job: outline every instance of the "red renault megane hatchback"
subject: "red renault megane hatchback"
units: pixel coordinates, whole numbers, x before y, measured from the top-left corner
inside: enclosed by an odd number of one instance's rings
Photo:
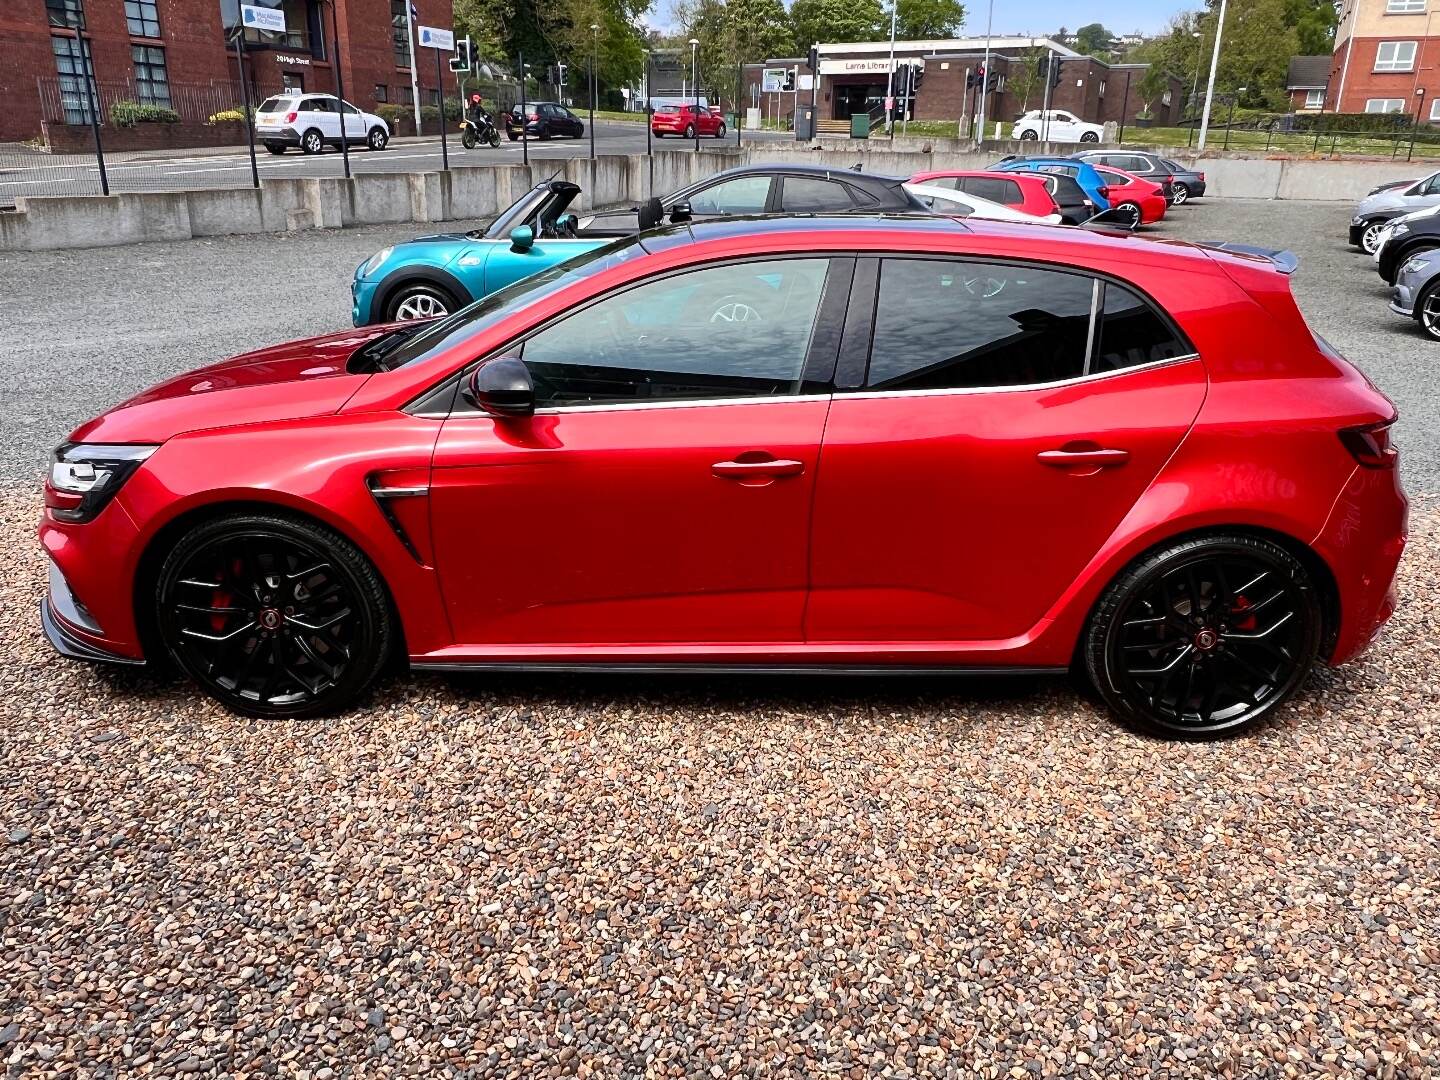
[[[1283,275],[1268,260],[1188,245],[1023,225],[910,218],[820,218],[717,221],[624,239],[499,291],[441,321],[364,329],[262,350],[169,380],[80,427],[55,454],[40,537],[52,568],[42,619],[51,642],[67,656],[124,663],[172,661],[222,703],[249,714],[297,717],[354,703],[394,657],[418,669],[539,669],[1085,672],[1119,718],[1142,728],[1185,736],[1235,731],[1274,712],[1319,662],[1338,665],[1363,650],[1391,613],[1406,524],[1387,398],[1306,328]]]

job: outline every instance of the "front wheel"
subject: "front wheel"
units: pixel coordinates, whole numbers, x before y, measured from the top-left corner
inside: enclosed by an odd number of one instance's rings
[[[684,131],[684,137],[687,139],[693,139],[695,136],[695,128],[693,124],[688,124]]]
[[[367,134],[366,143],[369,149],[375,152],[383,151],[388,144],[388,135],[384,129],[377,126],[371,129]]]
[[[726,132],[726,125],[722,122],[718,126],[714,136],[717,140],[725,138]]]
[[[491,148],[498,148],[500,145],[500,139],[498,131],[491,130],[488,140],[488,143]]]
[[[1297,691],[1318,656],[1323,631],[1318,593],[1305,567],[1286,550],[1267,540],[1236,534],[1179,541],[1137,560],[1108,588],[1091,617],[1081,642],[1086,672],[1109,707],[1125,723],[1144,732],[1170,737],[1197,738],[1236,734],[1270,716]]]
[[[1037,141],[1039,137],[1038,132],[1033,129],[1027,129],[1021,132],[1020,137],[1021,141]]]
[[[1173,190],[1173,204],[1177,206],[1185,204],[1188,200],[1190,195],[1189,189],[1187,185],[1183,183],[1176,183]]]
[[[509,141],[512,142],[518,141],[518,134],[514,132],[507,129],[507,136]]]
[[[324,144],[322,134],[317,129],[310,129],[302,136],[301,147],[303,153],[313,155],[322,153]]]
[[[154,615],[159,637],[178,665],[213,697],[238,713],[266,717],[301,717],[339,710],[353,703],[369,688],[383,666],[394,637],[387,594],[375,569],[357,548],[338,534],[313,522],[263,513],[232,514],[196,526],[169,552],[158,577]]]
[[[1440,280],[1436,280],[1426,287],[1417,298],[1414,315],[1422,330],[1433,340],[1440,341]]]
[[[1099,135],[1094,132],[1083,132],[1080,137],[1080,141],[1083,143],[1099,143]]]
[[[385,306],[385,322],[410,321],[443,317],[457,310],[462,306],[448,290],[428,282],[412,282],[397,289],[391,296]]]
[[[1360,239],[1361,249],[1368,255],[1373,255],[1379,242],[1380,234],[1389,221],[1379,220],[1367,224],[1362,231]]]

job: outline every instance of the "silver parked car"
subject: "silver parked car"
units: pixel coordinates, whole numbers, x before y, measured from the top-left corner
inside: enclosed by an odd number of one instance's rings
[[[1414,318],[1425,333],[1434,340],[1440,340],[1440,248],[1419,253],[1407,260],[1399,269],[1390,306],[1395,313]]]
[[[1349,243],[1373,255],[1382,230],[1389,221],[1401,215],[1440,205],[1440,171],[1420,179],[1379,189],[1366,196],[1356,207],[1349,229]]]

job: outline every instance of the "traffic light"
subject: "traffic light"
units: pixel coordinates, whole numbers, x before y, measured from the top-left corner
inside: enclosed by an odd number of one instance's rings
[[[556,84],[563,87],[566,83],[567,67],[566,63],[558,63],[555,65],[556,75]]]
[[[454,53],[449,61],[449,67],[452,72],[469,72],[474,69],[476,60],[474,42],[467,36],[455,43]]]
[[[796,68],[786,68],[782,88],[782,92],[794,92],[796,88]]]
[[[809,50],[807,60],[807,66],[811,72],[818,72],[819,62],[818,46],[812,45]]]
[[[983,63],[967,75],[967,89],[974,89],[984,77],[985,72],[985,68]]]
[[[1050,65],[1050,81],[1052,89],[1059,86],[1061,79],[1061,60],[1052,54]]]
[[[925,74],[925,67],[923,65],[911,69],[910,91],[913,96],[919,93]]]
[[[910,65],[902,63],[894,71],[893,93],[896,98],[903,99],[909,96],[909,83]]]

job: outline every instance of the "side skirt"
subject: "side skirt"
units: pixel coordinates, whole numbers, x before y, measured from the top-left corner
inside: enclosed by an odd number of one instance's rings
[[[742,674],[792,675],[901,676],[1032,676],[1065,675],[1067,667],[935,665],[776,664],[620,662],[612,663],[554,662],[532,661],[497,662],[438,661],[411,659],[411,668],[418,672],[453,672],[627,674]]]

